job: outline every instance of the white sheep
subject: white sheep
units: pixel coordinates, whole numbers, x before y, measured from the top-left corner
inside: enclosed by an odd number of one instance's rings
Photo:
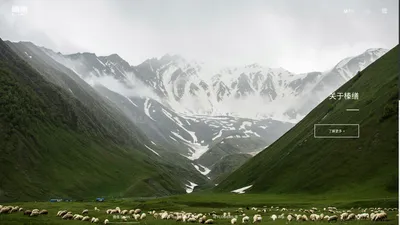
[[[277,217],[274,213],[270,218],[274,221],[278,218]]]
[[[300,220],[304,221],[308,221],[308,217],[304,214],[300,217]]]
[[[146,213],[142,213],[140,216],[140,220],[142,220],[146,218]]]
[[[369,214],[367,213],[364,213],[356,215],[356,217],[358,220],[362,220],[369,219]]]
[[[208,219],[203,223],[208,224],[213,224],[214,223],[213,219]]]
[[[2,207],[0,210],[0,214],[4,213],[8,213],[11,209],[11,207],[5,206],[6,207]]]
[[[197,221],[195,218],[192,217],[187,220],[188,222],[192,222],[193,223]]]
[[[293,216],[289,214],[287,217],[288,222],[291,222],[293,220]]]
[[[104,221],[104,224],[108,224],[109,222],[108,218],[107,220],[106,218]]]
[[[83,216],[78,214],[76,214],[73,216],[73,220],[82,220],[83,218]]]
[[[137,214],[141,213],[141,209],[135,209],[134,214]]]
[[[29,215],[32,216],[38,216],[39,215],[39,211],[37,210],[32,210],[31,214]]]
[[[246,223],[249,222],[249,217],[248,216],[244,216],[242,219],[242,223]]]
[[[335,215],[331,216],[328,217],[328,222],[333,221],[337,221],[338,217]]]
[[[262,221],[262,219],[261,215],[257,214],[253,216],[253,223],[260,222]]]
[[[344,214],[343,212],[340,216],[340,220],[342,220],[342,221],[346,219],[347,218],[349,214],[346,212]]]
[[[384,212],[380,212],[382,213],[375,214],[372,220],[375,221],[382,221],[386,219],[387,218],[387,214]]]
[[[126,216],[122,216],[121,218],[125,223],[127,221],[127,217]]]
[[[96,207],[94,207],[94,210],[98,212],[101,210]]]
[[[346,220],[350,221],[348,220],[354,220],[356,218],[354,213],[350,213],[347,217]]]
[[[66,219],[64,220],[68,219],[72,219],[73,217],[72,213],[68,213],[70,212],[66,213],[63,217],[62,215],[62,219]]]
[[[44,215],[48,214],[48,210],[44,209],[40,210],[39,213],[40,215]]]
[[[84,214],[88,214],[89,210],[88,209],[84,209],[82,212],[82,216]]]
[[[317,221],[317,216],[320,217],[316,214],[311,214],[309,217],[310,220],[313,221]]]
[[[237,223],[237,218],[233,218],[232,217],[231,222],[232,225]]]
[[[140,215],[138,214],[134,214],[133,217],[135,220],[139,220],[140,219]]]

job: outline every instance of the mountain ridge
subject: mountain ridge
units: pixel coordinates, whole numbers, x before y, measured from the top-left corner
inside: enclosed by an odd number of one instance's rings
[[[339,62],[329,70],[324,72],[313,72],[297,74],[288,71],[282,68],[274,68],[264,67],[256,63],[237,67],[229,67],[217,69],[210,69],[204,64],[185,60],[182,56],[166,54],[161,57],[148,59],[139,65],[133,66],[116,54],[112,54],[108,56],[98,56],[105,65],[108,57],[118,56],[124,66],[112,70],[117,64],[97,68],[100,63],[94,63],[96,69],[90,68],[80,68],[73,69],[79,74],[101,77],[110,75],[119,80],[130,79],[139,80],[145,84],[150,91],[154,93],[161,102],[175,111],[187,115],[229,115],[254,119],[271,118],[292,122],[296,122],[318,103],[323,99],[309,101],[313,104],[307,103],[289,108],[276,110],[271,112],[271,108],[276,108],[275,101],[282,101],[294,104],[301,98],[305,97],[304,90],[309,86],[315,86],[311,92],[318,95],[322,90],[325,95],[336,88],[378,58],[388,50],[380,48],[371,48],[356,56],[352,56]],[[252,106],[238,108],[234,105],[247,103],[249,99],[255,104],[264,106],[259,109],[245,110]],[[63,64],[71,68],[76,66],[77,62],[70,61]],[[67,55],[63,58],[68,58],[72,55]],[[193,105],[194,100],[197,104]]]
[[[235,189],[252,185],[245,193],[314,194],[326,194],[339,195],[345,193],[349,193],[366,198],[371,197],[386,197],[398,194],[398,101],[398,79],[399,71],[398,64],[399,46],[396,46],[339,88],[334,92],[360,92],[360,99],[356,101],[334,101],[327,98],[309,113],[306,117],[267,148],[251,159],[221,182],[214,190],[218,192],[229,192]],[[314,124],[360,124],[360,139],[324,139],[314,138]],[[361,109],[357,112],[347,112],[347,108]]]

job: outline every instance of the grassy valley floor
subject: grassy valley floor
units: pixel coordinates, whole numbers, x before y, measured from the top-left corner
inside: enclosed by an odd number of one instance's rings
[[[288,224],[286,217],[289,213],[305,214],[309,217],[310,213],[300,212],[299,209],[310,209],[314,207],[318,208],[316,214],[335,215],[340,216],[341,212],[349,210],[356,214],[363,212],[360,210],[367,209],[368,214],[374,211],[379,207],[387,213],[388,217],[386,221],[357,220],[351,221],[337,221],[336,224],[398,224],[398,196],[392,196],[374,199],[368,198],[359,198],[355,199],[345,195],[331,195],[322,196],[300,195],[272,195],[250,194],[222,194],[202,193],[198,194],[194,193],[189,195],[180,195],[168,197],[151,199],[119,199],[102,202],[32,202],[0,203],[0,204],[18,206],[27,209],[48,209],[49,215],[41,215],[34,217],[23,215],[23,212],[15,212],[11,214],[0,214],[0,224],[4,225],[13,224],[80,224],[84,223],[83,221],[67,220],[63,220],[55,215],[60,210],[65,210],[70,211],[74,214],[81,214],[83,209],[88,209],[90,217],[99,217],[101,225],[106,218],[113,224],[130,224],[134,223],[147,224],[174,224],[181,223],[174,220],[166,220],[156,219],[148,212],[154,210],[159,213],[162,209],[171,212],[179,212],[183,211],[187,212],[208,214],[214,211],[218,216],[222,216],[223,212],[230,212],[232,217],[238,215],[238,224],[240,224],[243,216],[236,212],[239,208],[243,208],[245,214],[250,217],[250,224],[252,221],[253,215],[259,213],[255,210],[251,210],[252,206],[261,209],[266,208],[267,212],[260,212],[263,219],[261,224]],[[139,208],[148,215],[146,218],[136,222],[132,217],[126,222],[106,213],[107,208],[108,209],[118,207],[129,210]],[[215,224],[230,224],[231,218],[214,218],[214,225]],[[327,220],[314,222],[310,221],[301,222],[293,221],[290,223],[313,224],[328,224]],[[271,215],[281,215],[283,212],[286,219],[271,220]],[[338,208],[335,213],[330,213],[322,209],[330,206]],[[94,207],[100,208],[100,211],[95,212]],[[289,211],[280,211],[284,207]],[[388,210],[396,208],[395,212]],[[210,214],[206,218],[213,218]],[[250,210],[245,209],[249,207]]]

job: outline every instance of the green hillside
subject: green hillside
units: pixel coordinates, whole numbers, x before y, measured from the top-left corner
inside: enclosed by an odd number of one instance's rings
[[[251,154],[231,154],[233,155],[229,155],[225,156],[219,160],[213,165],[209,174],[208,175],[214,182],[218,184],[220,182],[225,178],[231,173],[237,169],[253,156],[249,155]]]
[[[351,193],[355,196],[376,197],[398,196],[398,104],[399,48],[397,46],[368,67],[340,88],[335,92],[359,92],[359,100],[331,100],[327,98],[294,127],[269,147],[247,162],[218,185],[214,190],[225,192],[250,185],[254,185],[245,193],[298,194],[346,194]],[[314,138],[314,124],[360,124],[360,139],[328,139]],[[345,110],[350,108],[360,110],[351,112]]]
[[[268,144],[260,138],[251,137],[244,139],[237,139],[233,138],[229,139],[225,138],[210,147],[210,149],[201,156],[196,162],[202,165],[210,168],[219,160],[228,155],[243,153],[250,153],[249,149],[258,149],[260,150]]]
[[[67,79],[60,74],[58,79],[51,82],[39,73],[56,76],[60,71],[54,70],[51,66],[34,69],[13,51],[7,44],[0,40],[0,171],[0,201],[48,200],[50,198],[62,198],[85,199],[97,196],[122,197],[129,196],[147,196],[176,194],[184,192],[184,187],[180,180],[186,173],[185,169],[171,166],[164,160],[142,146],[139,142],[146,142],[145,136],[136,131],[132,125],[122,123],[125,119],[105,105],[100,104],[98,99],[93,97],[94,93],[88,94],[71,79]],[[62,88],[61,82],[56,85],[56,81],[63,82],[86,98],[79,100]]]

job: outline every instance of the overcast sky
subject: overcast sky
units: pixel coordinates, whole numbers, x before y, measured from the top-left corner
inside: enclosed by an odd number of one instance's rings
[[[196,59],[221,65],[242,65],[256,63],[271,67],[282,67],[295,73],[326,70],[345,57],[359,54],[370,48],[391,48],[398,44],[398,0],[278,0],[272,1],[238,0],[27,0],[23,1],[7,0],[0,0],[0,38],[15,41],[25,40],[64,53],[70,53],[87,51],[101,55],[118,54],[132,65],[137,65],[149,58],[162,56],[166,53],[179,54],[188,59]],[[12,15],[12,5],[17,6],[26,6],[28,11],[24,16]],[[387,14],[383,13],[381,8],[387,8]]]

